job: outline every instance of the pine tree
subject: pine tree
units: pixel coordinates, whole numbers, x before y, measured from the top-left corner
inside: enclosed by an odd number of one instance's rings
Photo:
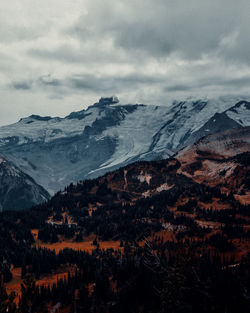
[[[39,296],[39,291],[37,287],[36,286],[35,281],[32,275],[28,274],[27,273],[21,285],[21,296],[19,306],[21,313],[34,313],[32,312],[41,313],[46,313],[47,311],[45,306],[40,300],[38,296]]]
[[[92,243],[94,246],[98,246],[98,243],[97,238],[95,238]]]

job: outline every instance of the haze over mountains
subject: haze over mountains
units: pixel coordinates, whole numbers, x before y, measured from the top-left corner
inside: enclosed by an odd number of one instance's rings
[[[171,107],[136,104],[120,105],[116,97],[109,98],[101,98],[99,102],[81,111],[72,113],[64,118],[43,117],[35,115],[24,118],[12,125],[0,127],[0,153],[51,194],[63,188],[67,185],[87,178],[95,178],[109,171],[139,160],[155,160],[169,157],[185,146],[192,144],[203,136],[234,128],[242,128],[250,125],[250,102],[242,101],[236,103],[221,100],[213,101],[192,101],[174,102]],[[43,195],[35,201],[41,202]]]

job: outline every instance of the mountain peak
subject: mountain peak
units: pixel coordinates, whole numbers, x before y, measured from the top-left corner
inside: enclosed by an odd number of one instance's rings
[[[54,118],[50,117],[51,116],[43,116],[45,117],[38,115],[34,115],[34,114],[27,117],[23,118],[22,118],[18,121],[21,122],[28,124],[31,123],[35,121],[48,121]]]
[[[117,96],[113,96],[109,97],[102,97],[100,98],[98,103],[95,105],[108,105],[115,104],[119,103],[119,100]]]
[[[228,109],[228,111],[232,111],[233,112],[238,113],[238,109],[245,110],[250,110],[250,102],[243,100],[244,101],[240,101],[237,103],[232,107]]]

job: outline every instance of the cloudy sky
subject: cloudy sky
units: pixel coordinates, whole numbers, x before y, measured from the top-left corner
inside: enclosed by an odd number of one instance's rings
[[[250,0],[84,0],[0,0],[1,7],[0,18],[0,124],[6,124],[33,113],[43,115],[63,116],[72,111],[79,110],[96,101],[101,96],[117,94],[123,103],[143,103],[169,105],[171,98],[183,99],[187,97],[214,97],[222,95],[249,95],[250,81]]]

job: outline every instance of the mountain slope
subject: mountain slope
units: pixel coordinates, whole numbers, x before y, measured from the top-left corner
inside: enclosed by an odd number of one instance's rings
[[[216,134],[210,135],[199,140],[197,143],[182,150],[177,154],[176,158],[180,161],[181,165],[178,172],[192,178],[196,182],[206,184],[210,186],[220,186],[221,190],[228,193],[232,192],[239,195],[240,198],[250,200],[249,184],[250,170],[250,127],[244,127],[246,128],[235,129]]]
[[[249,117],[249,102],[242,101],[236,104],[232,101],[200,101],[174,102],[171,107],[159,106],[131,105],[118,105],[117,100],[113,101],[113,98],[103,98],[97,103],[91,106],[86,110],[75,112],[64,118],[39,117],[35,115],[22,119],[17,123],[8,126],[0,127],[0,152],[51,193],[63,188],[66,184],[88,178],[97,177],[109,171],[139,160],[151,160],[165,158],[172,155],[182,147],[195,141],[208,133],[212,133],[231,128],[239,128],[250,125]]]
[[[18,210],[31,207],[31,206],[36,205],[45,201],[49,199],[49,194],[40,186],[36,184],[32,178],[25,174],[16,167],[12,163],[1,157],[0,158],[0,211],[11,210]]]
[[[173,227],[192,226],[192,222],[183,218],[183,214],[199,225],[208,225],[212,228],[214,223],[225,223],[228,219],[233,223],[239,223],[235,214],[242,215],[239,224],[243,224],[247,230],[249,223],[250,185],[249,179],[250,175],[250,127],[223,132],[219,134],[208,136],[180,152],[173,158],[165,160],[136,162],[99,178],[80,182],[76,185],[72,184],[54,196],[46,207],[49,211],[48,221],[51,225],[59,220],[63,221],[63,216],[67,215],[69,220],[77,227],[82,228],[89,234],[93,232],[105,239],[113,239],[119,236],[128,236],[132,241],[135,234],[140,238],[146,231],[164,229],[169,226]],[[210,225],[212,210],[212,220],[214,222]]]

